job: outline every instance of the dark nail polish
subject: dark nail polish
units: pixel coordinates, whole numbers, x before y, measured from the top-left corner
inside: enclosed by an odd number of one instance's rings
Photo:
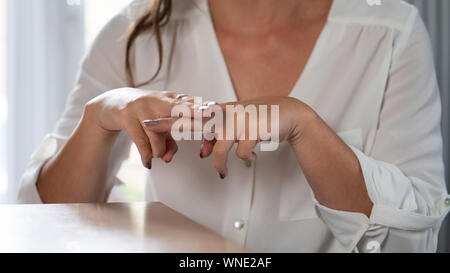
[[[152,168],[152,162],[149,162],[147,166],[147,169],[151,170]]]
[[[202,159],[205,157],[203,155],[204,141],[202,141],[200,149],[200,158]]]
[[[225,179],[225,175],[224,175],[220,173],[219,174],[220,179],[224,180]]]

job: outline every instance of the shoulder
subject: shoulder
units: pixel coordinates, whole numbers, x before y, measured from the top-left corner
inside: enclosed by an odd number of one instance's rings
[[[387,27],[402,32],[408,32],[417,19],[418,15],[417,8],[401,0],[334,0],[333,8],[330,16],[330,20],[339,22]]]
[[[100,67],[106,72],[112,72],[113,69],[115,74],[125,75],[124,69],[122,69],[125,65],[126,45],[127,41],[126,37],[132,20],[127,16],[122,11],[109,20],[103,27],[90,46],[89,49],[83,59],[82,68],[85,72],[96,75],[101,72],[96,71]]]
[[[109,21],[102,29],[96,38],[91,48],[91,55],[94,53],[98,53],[104,55],[109,53],[113,56],[120,52],[122,55],[125,51],[126,45],[126,36],[132,23],[143,15],[156,0],[133,0]],[[205,6],[207,9],[207,0],[172,0],[172,13],[170,22],[177,21],[205,13]]]
[[[124,7],[118,16],[121,16],[128,19],[128,21],[132,22],[132,21],[136,20],[143,15],[146,11],[152,4],[155,0],[132,0],[131,3]]]
[[[172,5],[172,9],[171,20],[175,21],[189,18],[193,16],[198,15],[204,14],[207,9],[207,0],[171,0]],[[134,0],[122,10],[121,14],[126,17],[129,21],[133,21],[137,19],[144,14],[147,10],[156,0]]]

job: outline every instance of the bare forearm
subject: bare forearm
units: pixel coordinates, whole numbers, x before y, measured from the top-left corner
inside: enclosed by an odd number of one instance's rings
[[[369,217],[373,206],[369,197],[360,165],[356,156],[353,152],[320,117],[316,116],[310,121],[309,121],[297,143],[293,144],[293,148],[304,173],[314,193],[317,200],[323,205],[330,208],[343,211],[364,213]]]
[[[37,187],[42,199],[46,203],[76,203],[99,202],[103,201],[105,196],[106,179],[109,160],[112,147],[117,137],[117,133],[107,132],[97,126],[85,115],[73,134],[58,154],[46,163],[41,172],[37,183]]]
[[[166,135],[153,134],[146,132],[142,126],[142,121],[165,117],[171,117],[171,110],[180,103],[193,107],[194,98],[183,96],[183,101],[177,99],[178,94],[174,92],[153,91],[129,88],[119,88],[103,93],[89,102],[86,106],[83,118],[73,134],[56,156],[46,163],[42,170],[37,183],[38,190],[44,202],[51,203],[88,203],[105,201],[107,173],[111,150],[120,132],[125,131],[136,146],[141,156],[143,166],[150,169],[153,158],[160,158],[167,162],[172,160],[178,149],[174,140]]]

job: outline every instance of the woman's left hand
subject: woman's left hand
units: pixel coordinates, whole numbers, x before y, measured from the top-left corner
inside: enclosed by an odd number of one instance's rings
[[[228,155],[235,143],[239,143],[236,150],[236,155],[243,160],[250,162],[254,161],[256,158],[254,151],[255,146],[262,141],[272,141],[281,143],[286,141],[293,145],[300,143],[309,122],[314,120],[317,116],[313,110],[305,104],[296,99],[287,97],[264,97],[254,100],[244,101],[222,104],[210,104],[213,109],[202,107],[203,117],[210,110],[217,111],[218,106],[223,114],[223,128],[214,128],[215,139],[211,140],[204,139],[201,149],[200,157],[205,158],[213,155],[213,164],[222,179],[228,175],[227,161]],[[156,126],[148,127],[147,129],[154,132],[164,132],[171,130],[175,120],[165,119],[159,121]],[[264,126],[269,136],[277,135],[277,139],[269,139],[265,136],[260,136],[261,126]],[[240,114],[244,114],[245,118],[245,123],[240,122],[235,111],[239,106],[241,110]],[[271,121],[273,106],[278,107],[278,120]],[[251,110],[255,110],[257,115],[246,114],[245,110]],[[264,109],[266,105],[267,112],[263,114],[259,110],[262,105]],[[219,132],[223,136],[218,136]],[[207,121],[212,118],[206,118]],[[245,126],[240,127],[243,123]]]
[[[204,141],[201,150],[201,157],[207,157],[213,154],[213,163],[221,178],[228,176],[227,161],[228,155],[234,144],[239,143],[236,152],[238,157],[246,161],[253,161],[257,158],[253,151],[257,143],[263,141],[274,141],[274,139],[261,138],[259,131],[261,126],[267,126],[269,135],[278,134],[274,144],[289,141],[305,176],[318,202],[328,208],[343,211],[364,213],[369,218],[373,205],[369,197],[361,167],[358,158],[349,146],[309,107],[300,101],[293,98],[281,97],[266,97],[255,100],[216,105],[210,103],[204,112],[205,105],[200,109],[204,115],[211,106],[220,106],[211,108],[220,110],[225,120],[221,128],[214,127],[214,134],[217,140]],[[240,106],[240,112],[248,106],[247,110],[264,108],[267,106],[267,114],[262,116],[272,117],[271,106],[278,106],[279,115],[275,123],[268,119],[251,118],[251,115],[246,115],[245,126],[239,129],[239,125],[243,125],[235,117],[235,111],[227,111],[228,106],[233,110]],[[176,128],[172,126],[180,118],[173,118],[159,120],[155,125],[146,129],[156,132],[169,132]],[[258,132],[254,138],[247,137],[252,130]],[[208,132],[208,126],[204,125],[203,132]],[[206,118],[206,120],[213,120],[217,116]],[[197,121],[189,118],[188,122]],[[270,129],[271,124],[276,126]],[[235,129],[230,129],[232,124]]]
[[[236,151],[236,156],[241,159],[248,162],[252,162],[256,160],[255,147],[258,143],[265,141],[272,141],[276,144],[282,143],[288,141],[291,145],[295,145],[300,142],[309,122],[316,118],[315,112],[308,106],[302,102],[296,99],[287,97],[263,97],[255,100],[235,102],[221,105],[226,117],[234,120],[233,133],[235,139],[222,138],[223,140],[204,141],[201,150],[201,157],[206,157],[213,156],[213,163],[221,178],[225,178],[228,174],[227,161],[228,155],[234,144],[238,143]],[[258,114],[258,118],[246,117],[245,130],[239,128],[238,120],[235,116],[233,112],[230,113],[226,110],[227,106],[238,106],[240,105],[246,108],[249,106],[254,106]],[[278,120],[271,120],[273,108],[273,106],[278,107],[277,111],[279,111]],[[263,136],[260,135],[262,125],[267,128],[268,136]],[[260,106],[267,107],[267,115],[259,112]],[[228,126],[224,121],[224,127],[223,134],[228,136],[227,132]],[[249,138],[251,129],[255,132],[256,138]],[[269,136],[274,136],[275,133],[278,139],[266,138]]]

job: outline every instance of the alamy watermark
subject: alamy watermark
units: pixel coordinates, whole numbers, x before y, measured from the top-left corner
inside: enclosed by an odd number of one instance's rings
[[[183,104],[176,105],[172,110],[171,117],[181,117],[173,124],[171,132],[172,136],[175,141],[186,140],[219,140],[242,141],[246,140],[261,142],[260,151],[273,151],[278,149],[280,137],[279,130],[279,105],[255,105],[251,104],[247,105],[238,104],[228,105],[220,105],[214,102],[203,102],[202,98],[196,97],[194,100],[194,112],[191,106]]]

